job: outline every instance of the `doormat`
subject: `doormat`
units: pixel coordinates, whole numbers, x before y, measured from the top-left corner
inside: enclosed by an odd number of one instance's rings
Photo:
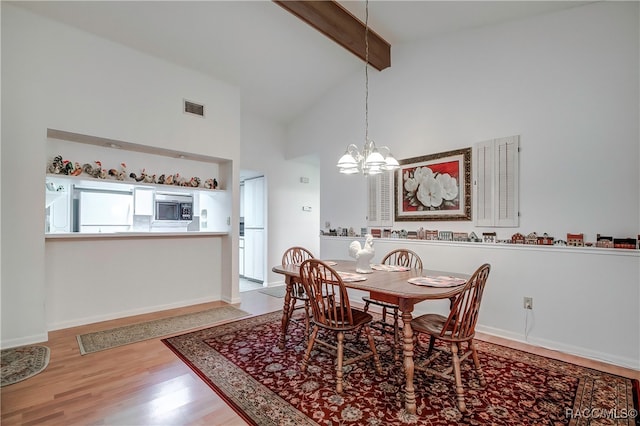
[[[76,336],[81,354],[83,355],[129,344],[158,337],[165,336],[192,329],[215,324],[224,321],[235,319],[249,315],[248,313],[232,306],[223,306],[202,311],[133,324],[106,330],[89,333]]]
[[[0,379],[0,386],[7,386],[29,378],[41,372],[47,367],[50,357],[50,351],[48,347],[39,345],[30,345],[15,348],[3,349],[0,352],[1,366]]]
[[[257,290],[261,293],[269,295],[275,297],[280,298],[284,298],[286,293],[286,285],[279,285],[281,286],[268,287],[263,289]]]
[[[344,368],[344,392],[336,395],[334,357],[314,350],[306,372],[299,370],[305,349],[303,324],[291,324],[285,349],[278,348],[282,312],[275,312],[161,340],[246,421],[253,425],[408,425],[579,425],[596,424],[634,425],[637,418],[637,380],[630,379],[486,342],[476,341],[480,360],[487,383],[486,387],[481,387],[469,360],[464,362],[462,372],[468,415],[463,415],[457,410],[455,386],[450,382],[416,371],[414,378],[416,391],[417,415],[410,415],[404,409],[404,375],[401,361],[394,361],[392,335],[372,330],[383,365],[383,375],[377,374],[371,360],[360,361]],[[355,333],[344,336],[347,345],[366,345],[366,340]],[[450,358],[443,355],[435,361],[439,366],[450,365]],[[420,335],[421,343],[428,346],[428,337]]]

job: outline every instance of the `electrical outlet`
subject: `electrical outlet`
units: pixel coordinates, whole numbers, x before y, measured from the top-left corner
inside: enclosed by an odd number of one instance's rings
[[[524,297],[523,304],[523,308],[526,309],[532,310],[533,308],[533,298],[531,297]]]

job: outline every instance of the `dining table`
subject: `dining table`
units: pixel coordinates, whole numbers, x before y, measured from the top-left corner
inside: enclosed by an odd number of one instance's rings
[[[372,265],[372,273],[362,273],[356,272],[356,262],[347,260],[327,260],[326,263],[331,267],[342,277],[345,287],[368,292],[375,298],[398,304],[403,322],[403,363],[405,375],[405,408],[408,413],[416,414],[416,400],[413,380],[414,374],[414,352],[413,333],[411,325],[413,309],[416,303],[428,300],[452,299],[463,290],[465,282],[472,276],[465,273],[424,269],[393,268],[386,265]],[[286,291],[284,301],[281,328],[281,333],[278,344],[281,349],[285,348],[289,317],[290,304],[294,283],[300,282],[300,265],[290,264],[274,266],[271,271],[285,275]],[[433,281],[434,285],[425,285],[428,281]],[[440,281],[444,285],[436,285]]]

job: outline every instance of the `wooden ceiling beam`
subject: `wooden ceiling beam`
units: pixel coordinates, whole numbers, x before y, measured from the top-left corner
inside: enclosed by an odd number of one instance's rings
[[[277,4],[327,36],[363,60],[366,58],[365,41],[365,24],[336,2],[332,0],[311,1],[297,0],[272,0]],[[369,50],[369,63],[380,72],[391,65],[390,44],[369,28],[368,32]]]

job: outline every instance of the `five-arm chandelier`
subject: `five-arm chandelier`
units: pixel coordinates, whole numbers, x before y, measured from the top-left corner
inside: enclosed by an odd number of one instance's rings
[[[368,22],[368,0],[366,0],[365,5],[365,142],[361,153],[356,145],[350,144],[342,156],[337,163],[340,173],[347,174],[353,174],[360,173],[364,175],[373,175],[399,168],[399,163],[392,155],[389,148],[385,146],[377,148],[374,141],[369,139],[368,134],[368,82],[369,50],[368,35],[369,31]]]

